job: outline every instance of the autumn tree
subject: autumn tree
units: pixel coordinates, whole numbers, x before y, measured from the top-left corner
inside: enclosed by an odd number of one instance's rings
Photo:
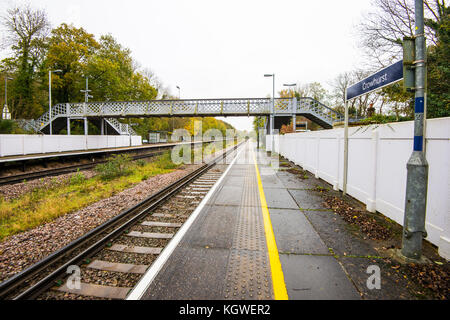
[[[56,73],[52,75],[52,79],[54,90],[54,97],[56,102],[79,102],[82,98],[80,91],[83,86],[84,80],[83,78],[86,74],[87,66],[89,59],[96,51],[100,46],[93,35],[87,32],[82,28],[77,28],[72,25],[68,25],[64,23],[51,32],[51,36],[48,41],[49,45],[47,57],[45,65],[45,71],[50,70],[63,70],[60,74]],[[46,77],[48,72],[44,72]]]
[[[365,17],[359,27],[359,32],[361,36],[361,46],[371,64],[368,65],[370,71],[375,71],[396,61],[402,59],[402,42],[404,37],[415,36],[415,9],[413,0],[373,0],[374,11]],[[449,9],[444,0],[424,0],[425,20],[425,33],[428,47],[427,80],[428,106],[427,117],[441,117],[450,115],[449,105],[450,101],[449,95],[450,89],[448,61],[450,60],[449,45]],[[391,88],[386,88],[381,91],[382,101],[388,101],[397,115],[401,113],[412,118],[413,112],[412,94],[403,91],[401,85],[396,85]]]

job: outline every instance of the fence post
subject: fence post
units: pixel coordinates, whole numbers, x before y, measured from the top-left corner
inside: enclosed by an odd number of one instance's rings
[[[370,158],[372,161],[372,174],[370,178],[371,180],[369,185],[369,189],[367,202],[366,207],[367,211],[372,212],[372,213],[376,212],[376,186],[378,151],[379,133],[376,128],[373,132],[372,130],[371,144],[372,154]]]
[[[333,188],[335,191],[339,191],[340,169],[340,149],[341,134],[339,133],[337,133],[336,138],[337,148],[336,167],[336,175],[334,183]]]
[[[319,174],[320,158],[320,136],[318,136],[317,138],[316,136],[317,144],[317,156],[316,163],[315,178],[319,178]]]

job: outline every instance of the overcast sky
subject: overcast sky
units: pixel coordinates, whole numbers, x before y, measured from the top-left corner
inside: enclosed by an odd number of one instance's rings
[[[276,73],[276,91],[281,91],[283,83],[305,83],[317,81],[325,85],[340,73],[357,68],[363,61],[357,45],[357,36],[354,28],[362,18],[363,13],[370,11],[370,0],[274,0],[270,1],[256,0],[228,0],[224,1],[206,0],[126,0],[38,0],[28,1],[0,0],[0,11],[3,16],[6,9],[16,4],[31,3],[33,7],[46,9],[53,28],[63,22],[72,23],[77,27],[81,27],[97,36],[110,33],[123,45],[131,49],[134,57],[143,67],[150,68],[165,85],[169,87],[174,95],[178,95],[177,84],[181,89],[181,98],[234,98],[265,97],[272,94],[272,79],[263,77],[264,73]],[[226,120],[241,129],[251,129],[251,118],[229,118]]]

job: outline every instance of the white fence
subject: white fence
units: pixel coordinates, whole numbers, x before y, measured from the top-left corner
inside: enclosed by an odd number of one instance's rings
[[[82,135],[29,135],[5,134],[0,136],[0,157],[19,155],[46,153],[95,149],[111,148],[142,145],[142,136],[131,136],[124,135],[110,136],[106,135],[96,136],[90,135],[86,136]]]
[[[366,204],[368,210],[372,212],[377,211],[403,225],[407,174],[406,165],[413,148],[413,121],[396,123],[349,128],[348,182],[347,187],[348,194]],[[450,259],[450,118],[427,119],[426,130],[426,156],[429,166],[426,221],[426,228],[428,235],[428,240],[439,247],[439,252],[445,259]],[[342,190],[343,182],[343,161],[344,153],[343,128],[319,131],[287,134],[283,136],[276,136],[274,145],[275,151],[300,166],[333,185],[333,188]],[[268,151],[270,150],[270,137],[268,134],[266,143]]]

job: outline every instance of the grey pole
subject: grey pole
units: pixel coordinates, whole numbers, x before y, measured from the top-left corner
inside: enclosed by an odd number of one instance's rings
[[[292,106],[292,117],[293,131],[295,134],[296,130],[296,101],[295,92],[293,89]],[[296,83],[292,84],[283,84],[283,86],[289,87],[293,87],[297,85]]]
[[[264,77],[273,77],[273,91],[271,108],[269,118],[270,116],[269,131],[269,132],[271,136],[271,153],[275,152],[274,151],[274,139],[273,135],[274,131],[274,113],[275,93],[275,74],[265,74]]]
[[[7,82],[8,78],[9,77],[5,76],[5,108],[7,105]]]
[[[89,85],[88,80],[89,76],[86,76],[86,89],[84,90],[79,90],[85,94],[85,98],[84,111],[86,114],[86,104],[88,103],[88,99],[94,97],[89,94],[89,92],[92,90],[89,90]],[[85,115],[84,120],[84,130],[86,137],[88,134],[88,125],[87,118]],[[103,122],[103,117],[102,120]]]
[[[274,120],[274,112],[275,94],[275,74],[272,74],[273,80],[273,88],[272,103],[271,114],[270,125],[271,143],[271,153],[274,153]]]
[[[51,86],[51,76],[53,72],[62,72],[62,70],[58,70],[60,69],[56,70],[53,70],[55,71],[49,70],[49,125],[50,135],[52,135],[52,111]]]
[[[415,22],[416,26],[415,41],[415,48],[416,52],[415,63],[415,110],[414,133],[414,145],[412,154],[407,164],[407,178],[403,234],[401,254],[405,257],[416,261],[421,259],[422,251],[422,240],[426,236],[425,223],[427,192],[428,172],[428,165],[423,150],[424,138],[424,115],[425,97],[424,99],[426,69],[424,27],[424,7],[423,0],[415,0]]]
[[[49,127],[50,135],[52,135],[52,105],[51,98],[51,76],[52,72],[53,71],[49,70]]]

